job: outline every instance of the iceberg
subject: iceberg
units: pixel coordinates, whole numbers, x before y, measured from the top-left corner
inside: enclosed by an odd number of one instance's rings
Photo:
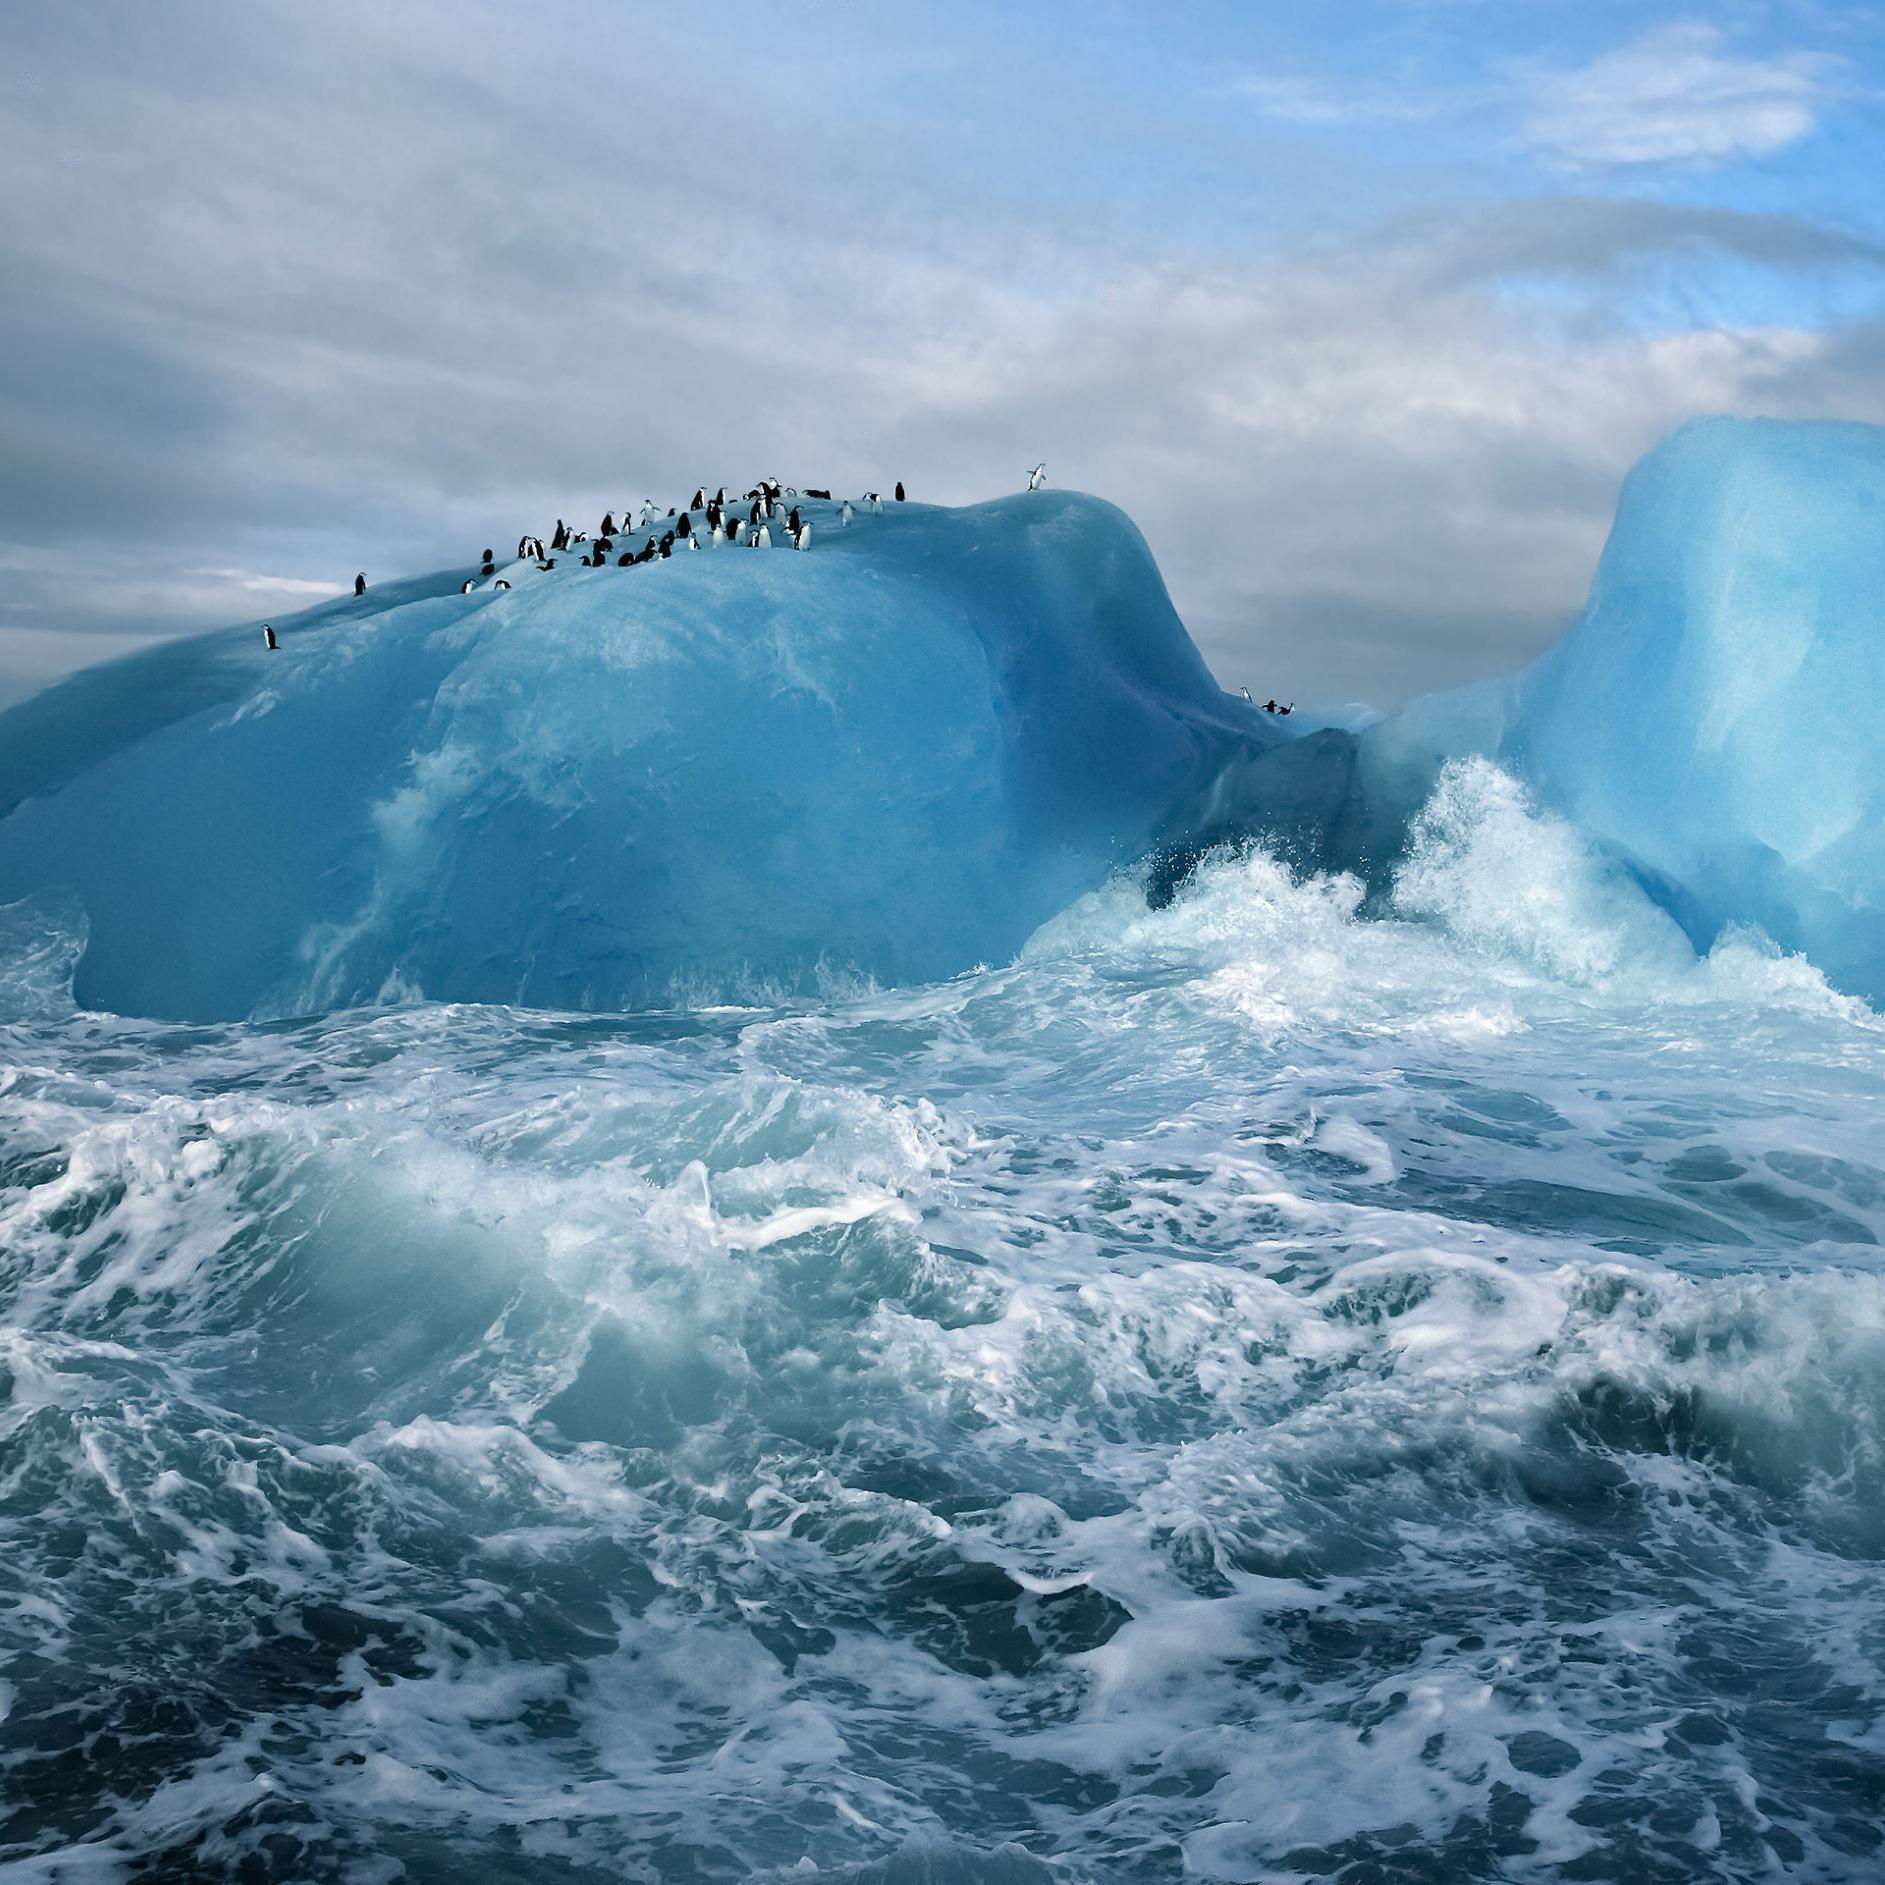
[[[1418,801],[1441,761],[1477,753],[1493,759],[1620,860],[1704,951],[1731,925],[1756,925],[1785,949],[1804,952],[1839,985],[1874,1000],[1885,994],[1885,428],[1850,423],[1714,419],[1691,422],[1668,437],[1629,473],[1585,611],[1562,640],[1516,676],[1429,698],[1362,737],[1356,768],[1362,800],[1380,808]]]
[[[1803,952],[1848,993],[1885,998],[1885,429],[1855,423],[1699,419],[1668,436],[1629,473],[1585,610],[1562,639],[1521,672],[1426,697],[1374,724],[1327,724],[1235,762],[1218,792],[1219,820],[1179,856],[1179,870],[1211,843],[1258,838],[1303,872],[1352,871],[1368,886],[1373,911],[1388,910],[1418,822],[1451,765],[1489,759],[1543,809],[1568,819],[1610,864],[1676,921],[1699,953],[1731,930],[1757,928],[1788,952]]]
[[[596,1010],[799,990],[833,979],[928,980],[1013,956],[1033,929],[1116,870],[1193,825],[1231,767],[1284,738],[1282,730],[1218,687],[1174,611],[1148,547],[1123,512],[1094,498],[1044,490],[959,509],[908,504],[840,526],[835,508],[816,503],[808,552],[707,549],[628,569],[516,564],[461,594],[467,570],[444,571],[276,619],[277,653],[253,624],[162,646],[89,670],[0,717],[0,901],[80,909],[86,934],[73,989],[81,1005],[179,1021],[282,1015],[415,997]]]

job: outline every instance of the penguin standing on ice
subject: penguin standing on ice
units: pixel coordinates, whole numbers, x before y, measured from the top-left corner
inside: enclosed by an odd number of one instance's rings
[[[811,537],[811,526],[810,522],[805,522],[792,533],[792,540],[795,548],[801,552],[808,551]]]
[[[758,549],[768,549],[772,543],[769,528],[764,524],[760,524],[754,529],[751,540],[751,547]]]
[[[1254,707],[1255,703],[1248,687],[1246,685],[1240,687],[1240,692],[1242,697],[1246,702]]]
[[[727,540],[725,530],[719,520],[712,521],[710,542],[712,546],[719,547],[725,544]]]
[[[354,592],[357,597],[363,596],[366,590],[366,578],[364,572],[356,575],[354,587]]]
[[[1045,465],[1044,461],[1033,468],[1028,477],[1028,491],[1036,491],[1043,487],[1046,481],[1045,476]]]
[[[466,578],[461,586],[461,594],[467,594],[472,592],[475,586],[475,579]]]
[[[704,508],[707,502],[704,487],[698,487],[689,506],[690,511]]]
[[[801,517],[799,508],[795,503],[790,509],[787,522],[788,532],[796,539],[801,527]]]
[[[1285,717],[1294,711],[1294,704],[1293,702],[1288,705],[1279,707],[1277,711],[1279,715]]]
[[[902,482],[898,481],[895,486],[894,496],[896,502],[901,503],[906,501],[905,487]]]
[[[278,641],[274,630],[271,625],[264,623],[262,630],[265,642],[265,649],[272,652],[278,650]]]
[[[551,542],[551,549],[556,552],[561,552],[570,548],[569,531],[564,521],[559,516]]]
[[[840,517],[841,527],[848,527],[854,515],[853,507],[849,500],[845,500],[842,505]]]
[[[1278,711],[1278,706],[1273,697],[1265,702],[1262,710],[1269,714],[1275,715]]]
[[[606,511],[598,532],[599,538],[613,538],[616,528],[613,510]]]

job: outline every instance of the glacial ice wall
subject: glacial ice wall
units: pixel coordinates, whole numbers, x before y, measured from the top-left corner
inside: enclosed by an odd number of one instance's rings
[[[828,977],[931,978],[1010,956],[1042,921],[1188,821],[1232,760],[1278,741],[1282,730],[1219,690],[1175,614],[1144,540],[1119,510],[1078,494],[1039,491],[960,510],[904,504],[841,526],[832,508],[814,503],[809,551],[706,549],[631,569],[515,566],[464,595],[454,570],[276,620],[281,650],[268,654],[255,625],[169,645],[90,670],[0,718],[0,900],[81,906],[89,935],[75,989],[84,1005],[181,1020],[293,1013],[405,994],[594,1010],[807,985]]]

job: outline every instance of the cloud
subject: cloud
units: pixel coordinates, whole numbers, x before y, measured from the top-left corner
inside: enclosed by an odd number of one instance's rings
[[[646,59],[614,12],[561,8],[537,36],[510,34],[502,10],[194,6],[127,14],[70,69],[57,65],[66,12],[27,1],[20,57],[49,71],[44,96],[0,117],[0,277],[0,551],[12,621],[70,632],[75,646],[249,619],[352,577],[458,564],[528,528],[762,472],[853,490],[904,478],[915,495],[959,502],[1016,486],[1028,464],[1119,501],[1141,522],[1187,620],[1226,680],[1273,675],[1300,700],[1367,691],[1383,701],[1525,659],[1581,600],[1623,470],[1662,428],[1703,409],[1885,416],[1885,357],[1860,329],[1700,315],[1668,332],[1634,332],[1612,312],[1638,274],[1723,256],[1789,284],[1881,266],[1877,246],[1794,218],[1579,195],[1411,208],[1311,240],[1178,239],[1116,216],[1111,194],[1028,196],[1023,178],[975,173],[945,125],[820,94],[832,71],[783,42],[748,61],[737,38],[701,62]],[[1061,190],[1083,173],[1055,151],[1037,175]]]
[[[1526,81],[1533,98],[1522,127],[1529,145],[1548,159],[1570,167],[1719,163],[1733,158],[1766,156],[1810,134],[1834,94],[1838,63],[1820,54],[1796,52],[1765,58],[1739,57],[1724,51],[1720,30],[1699,20],[1669,25],[1571,71],[1531,70]]]

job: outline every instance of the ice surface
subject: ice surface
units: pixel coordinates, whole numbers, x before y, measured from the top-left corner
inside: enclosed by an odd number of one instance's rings
[[[1185,822],[1232,759],[1281,740],[1281,730],[1219,690],[1175,615],[1145,543],[1120,511],[1078,494],[1039,492],[957,511],[907,504],[839,526],[835,506],[806,506],[817,527],[808,554],[706,549],[630,570],[511,567],[512,590],[459,593],[463,570],[376,590],[275,623],[283,646],[271,656],[254,625],[160,648],[85,673],[0,720],[0,898],[76,896],[90,927],[75,992],[86,1005],[189,1020],[308,1011],[395,995],[601,1009],[839,978],[925,979],[1011,956],[1035,926]]]
[[[1702,947],[1730,922],[1756,923],[1786,949],[1803,949],[1843,986],[1876,999],[1885,992],[1885,427],[1710,419],[1677,430],[1630,473],[1586,610],[1566,638],[1517,677],[1428,699],[1363,738],[1361,770],[1377,803],[1421,797],[1438,760],[1472,751],[1492,756],[1632,867]]]

